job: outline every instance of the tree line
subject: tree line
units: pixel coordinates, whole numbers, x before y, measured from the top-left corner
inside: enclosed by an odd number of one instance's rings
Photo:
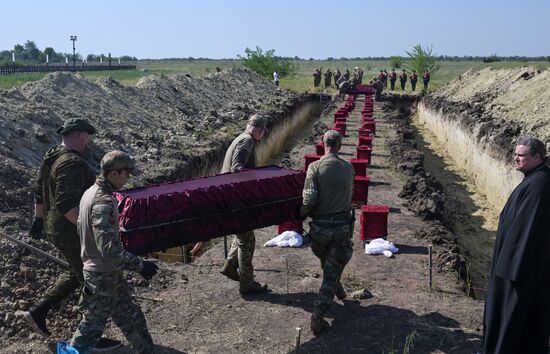
[[[24,44],[16,44],[12,50],[0,50],[0,65],[7,65],[12,64],[13,54],[15,55],[15,60],[17,64],[39,64],[46,63],[46,55],[48,58],[49,63],[64,63],[67,57],[69,62],[73,62],[73,54],[69,53],[57,52],[53,47],[47,47],[43,50],[40,50],[35,42],[28,39]],[[105,61],[109,55],[102,54],[88,54],[85,59],[89,62],[100,61],[101,56]],[[135,61],[139,60],[135,57],[125,55],[120,57],[112,58],[113,60],[130,61]],[[79,53],[75,53],[74,60],[80,63],[83,59],[83,56]]]

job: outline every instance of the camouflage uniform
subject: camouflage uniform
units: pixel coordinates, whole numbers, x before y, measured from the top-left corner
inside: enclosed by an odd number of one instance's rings
[[[241,234],[236,234],[225,262],[234,269],[239,268],[239,282],[242,287],[249,285],[254,282],[252,259],[254,254],[255,246],[255,235],[253,231],[249,231]],[[232,172],[237,172],[244,169],[255,168],[257,165],[255,150],[255,141],[251,134],[244,132],[237,137],[231,144],[226,153],[221,173]]]
[[[339,70],[335,70],[337,71],[334,74],[334,83],[337,88],[338,86],[338,82],[341,76],[341,74]]]
[[[80,256],[80,244],[76,226],[63,215],[72,209],[78,207],[80,199],[86,189],[94,183],[95,176],[93,171],[80,153],[62,145],[58,145],[49,149],[45,155],[35,187],[35,204],[42,204],[44,209],[44,228],[50,242],[54,244],[60,251],[69,264],[69,269],[63,272],[54,284],[45,295],[43,300],[55,306],[81,286],[83,282],[82,269],[82,262]]]
[[[327,69],[327,70],[324,75],[325,81],[325,87],[327,88],[331,86],[332,74],[333,73],[329,70],[331,69]]]
[[[340,297],[346,297],[340,281],[341,275],[345,266],[351,258],[353,250],[352,235],[351,203],[353,186],[354,171],[352,165],[335,154],[328,154],[309,165],[303,191],[303,214],[313,217],[310,226],[310,233],[312,240],[312,251],[320,259],[323,272],[323,280],[313,315],[317,320],[322,319],[329,308],[336,293]]]
[[[317,68],[314,72],[313,74],[314,78],[314,87],[318,87],[320,85],[321,81],[322,72],[320,68]]]
[[[71,344],[82,354],[91,353],[102,334],[106,323],[109,318],[119,327],[132,347],[140,353],[153,353],[153,345],[144,316],[139,306],[133,302],[126,281],[123,276],[122,269],[138,271],[142,270],[143,264],[139,258],[124,249],[119,239],[119,215],[116,201],[112,195],[114,189],[113,185],[102,177],[98,177],[95,184],[84,193],[80,205],[78,227],[81,243],[81,252],[83,263],[84,285],[79,303],[83,316],[80,324],[72,339]]]

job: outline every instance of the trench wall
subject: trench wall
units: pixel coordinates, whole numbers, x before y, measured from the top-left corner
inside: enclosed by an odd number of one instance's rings
[[[495,158],[488,153],[488,146],[484,146],[476,140],[471,132],[463,127],[460,122],[451,116],[447,116],[440,110],[433,110],[421,101],[418,105],[418,122],[426,127],[445,147],[447,153],[463,176],[475,184],[476,190],[485,195],[489,203],[494,206],[496,210],[501,210],[511,192],[522,179],[522,174],[512,168],[511,161],[505,161]]]

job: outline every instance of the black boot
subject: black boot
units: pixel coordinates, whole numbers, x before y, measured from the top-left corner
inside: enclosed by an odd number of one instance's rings
[[[36,332],[45,337],[52,335],[47,328],[46,323],[46,318],[48,313],[51,308],[51,304],[47,301],[43,301],[35,307],[28,311],[23,312],[23,317],[29,325],[31,325]]]
[[[312,315],[311,317],[310,328],[315,336],[319,335],[319,334],[331,326],[329,324],[324,318],[324,311],[320,310],[321,309],[316,309]]]

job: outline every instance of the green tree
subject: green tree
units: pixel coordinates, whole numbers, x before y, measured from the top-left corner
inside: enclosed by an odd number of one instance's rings
[[[238,55],[239,58],[243,60],[243,65],[263,76],[267,78],[271,77],[274,71],[277,71],[281,77],[290,75],[296,72],[296,67],[294,62],[288,58],[278,57],[274,56],[275,51],[272,49],[264,52],[260,47],[256,46],[256,50],[253,50],[247,47],[245,50],[245,57]]]
[[[389,64],[390,68],[394,68],[397,69],[401,68],[403,60],[402,61],[402,57],[398,56],[391,56],[389,59]]]
[[[23,47],[27,57],[26,59],[37,62],[41,61],[42,57],[42,53],[38,48],[35,42],[33,41],[27,40]]]
[[[436,54],[432,50],[432,46],[424,48],[418,43],[410,52],[406,50],[406,52],[410,59],[408,66],[408,70],[416,70],[420,74],[427,70],[428,70],[432,73],[436,72],[440,67],[439,63],[437,63]]]

